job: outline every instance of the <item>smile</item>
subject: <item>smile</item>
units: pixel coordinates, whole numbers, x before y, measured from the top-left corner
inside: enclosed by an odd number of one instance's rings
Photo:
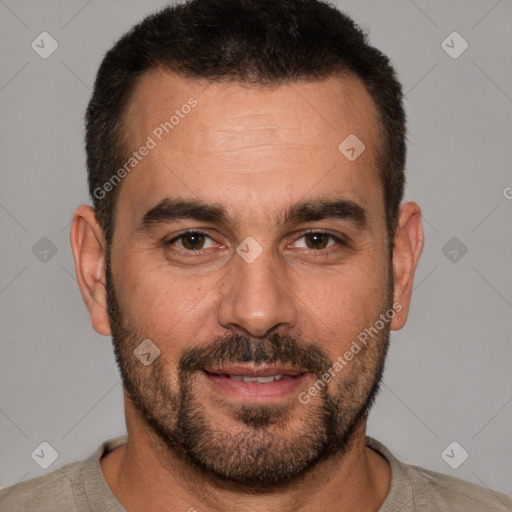
[[[266,402],[289,398],[300,391],[304,384],[304,380],[312,375],[303,371],[298,371],[283,367],[269,366],[261,365],[232,365],[214,369],[203,370],[203,374],[210,385],[214,387],[217,393],[221,393],[232,400],[247,402]]]

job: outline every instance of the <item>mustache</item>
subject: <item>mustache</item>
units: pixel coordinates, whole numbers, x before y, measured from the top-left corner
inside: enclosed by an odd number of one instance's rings
[[[263,339],[253,339],[237,334],[222,338],[218,338],[206,346],[193,346],[186,350],[180,359],[178,367],[180,371],[189,373],[202,370],[206,367],[221,366],[226,363],[251,363],[259,364],[264,363],[269,364],[280,363],[297,370],[314,374],[319,378],[331,368],[332,362],[322,349],[313,343],[299,342],[293,335],[275,333]]]

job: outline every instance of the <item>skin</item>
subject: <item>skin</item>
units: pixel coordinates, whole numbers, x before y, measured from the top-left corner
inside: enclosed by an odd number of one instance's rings
[[[209,341],[237,334],[258,341],[273,333],[293,336],[297,340],[314,343],[332,362],[349,349],[352,341],[395,301],[402,308],[389,323],[390,330],[400,330],[407,320],[414,274],[423,245],[420,207],[411,201],[402,205],[394,241],[392,299],[386,292],[390,268],[383,193],[377,177],[376,153],[379,137],[376,108],[362,84],[354,78],[332,78],[265,89],[229,84],[196,82],[158,69],[142,76],[129,107],[126,120],[130,148],[139,149],[154,129],[192,96],[199,103],[122,181],[118,198],[110,264],[115,293],[124,321],[126,343],[131,349],[149,337],[162,351],[156,362],[169,389],[178,389],[177,367],[181,357],[191,345],[207,348]],[[125,410],[129,443],[108,454],[100,462],[108,486],[127,510],[163,510],[260,511],[377,511],[389,492],[391,476],[388,462],[365,445],[365,417],[356,426],[342,453],[324,458],[292,484],[264,492],[249,492],[208,478],[191,463],[166,446],[147,423],[125,389]],[[71,241],[79,285],[95,331],[108,337],[113,331],[107,310],[104,235],[91,208],[83,204],[76,210],[71,231]],[[223,205],[234,222],[227,225],[187,219],[156,225],[148,232],[138,231],[143,215],[167,196],[202,200]],[[296,202],[326,196],[352,200],[366,210],[364,229],[343,218],[285,224],[276,222],[283,210]],[[190,383],[193,396],[211,425],[230,434],[250,434],[255,427],[242,424],[234,415],[241,401],[223,395],[198,373]],[[365,390],[385,354],[385,335],[350,362],[344,375],[334,378],[326,393],[336,397],[350,379],[359,385],[354,399],[363,402]],[[299,404],[296,393],[275,403],[289,414],[279,428],[270,424],[268,440],[300,439],[307,427],[304,418],[316,416],[322,399],[315,396],[308,405]],[[212,237],[201,256],[186,254],[183,246],[166,246],[162,243],[191,228],[209,232]],[[303,234],[309,228],[349,239],[348,247],[331,241],[323,251],[309,248]],[[337,146],[350,134],[356,134],[367,148],[353,163],[340,153]],[[261,245],[262,254],[249,265],[235,250],[248,235]],[[308,373],[297,391],[307,391],[317,378]],[[151,367],[133,366],[131,370],[151,372]],[[150,380],[154,373],[139,374]]]

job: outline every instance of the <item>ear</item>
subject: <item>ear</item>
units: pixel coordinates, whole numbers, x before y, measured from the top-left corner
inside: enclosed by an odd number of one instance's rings
[[[414,277],[418,261],[422,251],[424,243],[424,236],[421,218],[421,211],[419,206],[413,202],[407,202],[400,207],[398,227],[395,234],[394,239],[393,262],[392,260],[394,280],[393,303],[398,305],[394,308],[397,313],[391,322],[390,326],[392,330],[399,330],[405,325],[409,311]]]
[[[70,239],[75,266],[75,270],[81,294],[89,313],[93,327],[98,333],[107,336],[111,334],[110,324],[107,311],[107,300],[105,270],[105,250],[106,246],[102,230],[97,220],[94,210],[89,205],[81,205],[75,210],[70,233]]]

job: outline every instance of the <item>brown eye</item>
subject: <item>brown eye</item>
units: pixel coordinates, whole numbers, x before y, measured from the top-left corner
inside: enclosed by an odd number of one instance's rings
[[[305,249],[313,252],[317,251],[322,254],[326,254],[332,251],[339,249],[343,246],[347,246],[347,243],[344,239],[327,232],[315,231],[311,231],[303,234],[298,238],[294,244],[296,248]]]
[[[182,244],[185,249],[192,250],[197,250],[201,249],[204,243],[205,239],[205,235],[200,233],[188,233],[181,236]]]
[[[198,251],[215,247],[215,242],[208,234],[197,231],[188,231],[166,242],[165,245],[170,246],[176,245],[175,246],[183,251],[190,252]]]
[[[306,243],[307,247],[311,249],[322,249],[326,248],[332,236],[325,233],[310,233],[304,236]]]

